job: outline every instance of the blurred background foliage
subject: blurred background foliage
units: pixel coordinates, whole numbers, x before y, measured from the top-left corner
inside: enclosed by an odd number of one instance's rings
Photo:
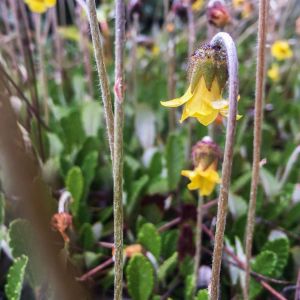
[[[0,2],[0,54],[1,72],[13,80],[18,89],[10,84],[10,99],[28,145],[37,154],[44,179],[57,203],[67,190],[73,199],[68,209],[62,211],[73,220],[61,228],[60,221],[67,222],[55,214],[51,225],[56,231],[59,247],[67,265],[75,267],[81,283],[91,291],[94,299],[112,299],[113,276],[112,265],[113,222],[111,164],[101,101],[84,1],[58,1],[57,5],[38,17],[21,0]],[[191,299],[190,278],[193,269],[194,241],[197,195],[186,188],[187,181],[179,175],[182,169],[191,169],[191,146],[208,134],[224,149],[226,120],[220,119],[208,128],[201,126],[192,119],[179,125],[180,108],[174,113],[160,105],[160,101],[170,99],[183,93],[187,87],[189,59],[188,46],[190,42],[189,9],[192,10],[196,35],[195,48],[221,30],[209,23],[210,17],[206,1],[196,0],[194,5],[182,0],[166,1],[136,1],[127,2],[126,45],[126,94],[124,140],[124,237],[126,258],[124,285],[124,299]],[[253,271],[272,278],[268,283],[287,299],[294,299],[300,265],[300,179],[298,155],[300,151],[300,83],[299,64],[300,6],[297,0],[281,1],[271,0],[267,54],[269,71],[275,63],[277,72],[266,79],[263,132],[261,180],[257,200],[257,213],[253,252]],[[241,299],[241,284],[243,273],[237,266],[236,258],[242,260],[244,256],[243,243],[251,176],[257,21],[257,1],[246,0],[240,1],[234,0],[225,2],[231,20],[221,29],[231,34],[238,48],[240,90],[239,113],[243,115],[237,127],[225,245],[232,255],[225,253],[221,287],[222,299]],[[0,205],[0,239],[1,243],[0,272],[1,298],[17,299],[10,295],[6,276],[12,260],[16,259],[10,272],[27,267],[22,299],[34,299],[34,294],[32,273],[39,272],[27,242],[22,243],[17,234],[27,235],[30,230],[17,217],[14,205],[17,199],[4,192]],[[211,272],[212,236],[215,221],[217,191],[205,200],[203,246],[198,288],[207,288]],[[98,18],[104,44],[106,61],[110,83],[113,90],[113,40],[114,12],[113,1],[101,1],[98,5]],[[273,43],[285,40],[293,52],[292,57],[280,61],[270,54]],[[251,299],[275,299],[259,282],[254,279],[251,285]],[[40,117],[31,116],[24,98],[28,99]],[[85,273],[100,265],[94,274]],[[41,35],[37,37],[37,23],[41,28]],[[47,122],[47,127],[40,123],[40,118]],[[203,292],[197,299],[206,299]],[[16,271],[20,278],[23,271]],[[7,180],[1,175],[1,182]]]

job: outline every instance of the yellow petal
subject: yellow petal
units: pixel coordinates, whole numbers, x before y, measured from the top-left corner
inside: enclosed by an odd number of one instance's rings
[[[193,176],[194,176],[195,172],[194,171],[186,170],[182,170],[181,173],[181,175],[189,178]]]
[[[177,107],[184,104],[188,101],[190,100],[193,95],[191,92],[191,88],[189,87],[185,94],[182,97],[178,98],[168,101],[163,101],[159,102],[162,103],[160,104],[166,107]]]
[[[44,13],[46,11],[46,7],[44,3],[39,1],[28,1],[28,5],[30,10],[35,13]]]
[[[214,110],[212,110],[210,114],[206,115],[204,115],[196,114],[195,116],[200,123],[205,126],[207,126],[213,122],[217,117],[218,115],[218,111]]]

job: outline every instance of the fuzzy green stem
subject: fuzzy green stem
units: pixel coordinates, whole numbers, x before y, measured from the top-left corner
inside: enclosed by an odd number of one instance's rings
[[[227,124],[225,149],[222,170],[222,179],[218,203],[217,221],[216,228],[212,268],[212,275],[210,295],[210,299],[214,300],[218,300],[218,291],[220,279],[220,274],[222,258],[224,236],[226,221],[228,206],[228,197],[231,174],[234,145],[234,141],[236,122],[237,107],[238,87],[238,62],[235,44],[230,35],[224,32],[219,32],[211,41],[212,47],[219,46],[226,50],[229,79],[229,114]]]
[[[202,230],[203,210],[203,197],[199,194],[198,198],[197,215],[196,233],[195,244],[196,244],[196,248],[194,260],[194,281],[195,279],[194,295],[197,291],[197,286],[199,270],[201,259],[202,236]]]
[[[100,84],[103,103],[108,137],[112,161],[113,161],[113,157],[114,133],[114,118],[112,109],[112,105],[110,89],[109,84],[108,77],[104,60],[104,54],[102,42],[97,18],[95,0],[88,0],[87,3],[88,7],[89,21],[92,39],[94,49],[94,53],[96,62],[98,75]]]
[[[259,178],[261,143],[262,130],[263,112],[263,104],[266,60],[265,56],[267,27],[268,9],[268,0],[261,0],[259,3],[258,37],[257,57],[256,80],[255,107],[254,132],[253,151],[252,178],[248,213],[245,240],[246,264],[246,269],[245,286],[243,292],[245,300],[249,300],[250,271],[250,263],[252,248],[255,220],[256,202],[257,190]]]
[[[123,193],[123,134],[124,112],[124,100],[125,96],[124,89],[124,59],[125,37],[125,5],[124,0],[115,0],[115,81],[114,89],[115,93],[115,99],[114,103],[115,107],[114,128],[115,128],[114,137],[113,170],[114,184],[114,232],[115,260],[114,271],[114,300],[122,300],[123,263],[123,207],[122,203]]]

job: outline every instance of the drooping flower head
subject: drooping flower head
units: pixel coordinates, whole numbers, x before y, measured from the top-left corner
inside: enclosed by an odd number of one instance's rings
[[[205,137],[194,146],[192,150],[192,158],[194,166],[194,171],[184,170],[180,173],[184,176],[189,178],[191,182],[188,185],[188,189],[193,190],[199,190],[200,196],[209,196],[213,191],[217,183],[220,183],[220,178],[217,169],[218,161],[221,155],[221,152],[217,144],[214,143],[210,137]]]
[[[52,7],[56,5],[56,0],[24,0],[24,1],[28,6],[31,11],[35,13],[42,13],[46,12],[47,9]]]
[[[191,58],[190,65],[190,83],[187,91],[183,96],[169,101],[161,102],[162,105],[168,107],[176,107],[184,105],[182,116],[180,122],[182,122],[189,117],[195,118],[202,124],[206,126],[212,123],[217,117],[220,114],[227,117],[229,101],[222,98],[222,94],[228,78],[226,52],[218,47],[213,47],[208,44],[204,44],[203,46],[196,50]]]
[[[284,40],[279,40],[274,42],[271,48],[271,53],[273,57],[280,61],[285,60],[292,57],[293,55],[293,53],[288,42]]]

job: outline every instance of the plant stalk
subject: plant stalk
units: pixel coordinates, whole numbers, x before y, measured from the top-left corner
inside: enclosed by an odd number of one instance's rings
[[[252,248],[255,220],[256,203],[257,189],[259,180],[260,160],[262,128],[263,116],[263,105],[264,89],[266,66],[266,41],[267,29],[268,7],[268,0],[261,0],[259,3],[258,37],[257,59],[256,78],[255,103],[254,131],[253,152],[252,177],[248,212],[246,230],[245,241],[246,263],[246,267],[245,286],[243,290],[243,295],[245,300],[249,300],[250,272],[250,263]]]
[[[202,237],[202,230],[203,210],[203,198],[199,193],[198,197],[197,216],[196,233],[196,237],[195,241],[196,245],[195,257],[194,258],[194,278],[195,282],[194,291],[194,296],[197,291],[197,288],[199,269],[201,261],[201,257]]]
[[[87,0],[88,9],[89,21],[92,39],[94,49],[94,53],[96,62],[98,75],[100,84],[103,103],[108,137],[111,156],[113,162],[114,144],[114,118],[112,108],[112,103],[108,77],[104,60],[104,54],[102,41],[100,33],[99,26],[97,18],[95,0]]]
[[[114,263],[114,300],[122,300],[123,262],[123,206],[122,202],[123,194],[123,134],[124,112],[124,101],[125,95],[124,90],[124,59],[125,37],[125,5],[124,0],[115,0],[115,81],[114,90],[115,94],[114,105],[115,109],[114,122],[114,139],[113,168],[114,190],[114,201],[113,205],[114,209],[114,244],[115,248]]]
[[[229,114],[227,124],[225,149],[222,170],[222,179],[218,203],[217,220],[213,255],[211,287],[210,294],[210,299],[214,300],[218,300],[218,294],[223,247],[224,236],[226,221],[228,206],[228,197],[231,174],[234,145],[234,140],[236,123],[238,88],[238,62],[235,44],[230,35],[224,32],[217,33],[211,41],[211,46],[220,46],[226,50],[229,79]]]

